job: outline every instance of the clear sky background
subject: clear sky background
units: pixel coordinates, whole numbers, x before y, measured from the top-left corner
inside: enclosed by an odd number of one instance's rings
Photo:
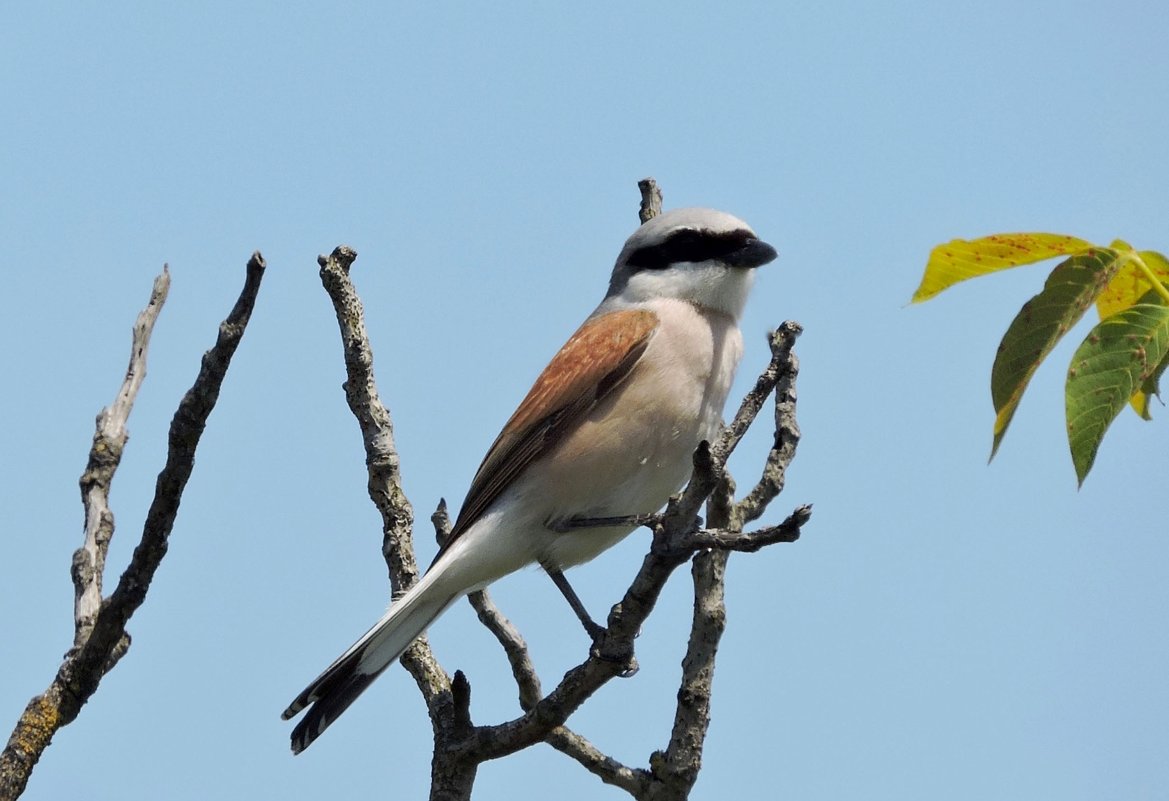
[[[988,2],[529,4],[20,4],[0,14],[0,240],[5,252],[0,454],[0,720],[6,733],[30,697],[45,689],[71,639],[70,555],[82,538],[78,483],[98,410],[112,400],[128,357],[130,327],[164,261],[174,276],[111,500],[119,526],[110,559],[112,586],[140,532],[173,411],[241,286],[246,258],[258,247],[270,263],[259,303],[204,438],[165,562],[132,625],[133,647],[72,725],[60,732],[31,779],[27,799],[424,798],[429,779],[430,727],[412,681],[394,668],[308,753],[293,759],[279,711],[302,686],[381,614],[388,596],[377,515],[367,499],[360,437],[342,396],[343,368],[335,322],[314,259],[344,242],[361,254],[353,272],[366,307],[382,395],[392,410],[424,563],[434,552],[426,519],[441,495],[458,504],[483,453],[540,368],[602,295],[614,256],[637,222],[637,178],[656,176],[669,206],[712,205],[745,217],[782,255],[762,270],[743,325],[748,344],[736,396],[766,362],[765,332],[787,318],[801,320],[800,452],[767,523],[810,501],[816,513],[801,542],[732,558],[711,730],[696,798],[905,799],[1159,799],[1169,797],[1169,551],[1158,475],[1165,475],[1169,414],[1157,405],[1153,425],[1122,414],[1078,492],[1063,430],[1062,381],[1082,326],[1039,373],[992,465],[989,372],[999,337],[1051,265],[965,283],[922,307],[906,306],[932,244],[1000,231],[1042,230],[1169,250],[1169,12],[1163,2]],[[679,571],[638,641],[639,675],[607,686],[570,723],[605,751],[636,766],[666,742],[689,616],[689,578]],[[588,644],[548,580],[533,570],[498,583],[494,596],[525,634],[547,687],[585,655]],[[444,666],[469,672],[476,722],[501,722],[518,709],[501,651],[460,604],[430,634]],[[546,746],[480,768],[475,798],[625,798]],[[621,595],[648,545],[644,531],[573,576],[596,615]],[[769,439],[761,428],[733,463],[741,485],[752,481]]]

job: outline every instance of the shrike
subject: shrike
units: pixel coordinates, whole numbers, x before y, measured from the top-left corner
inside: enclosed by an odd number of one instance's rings
[[[390,606],[388,612],[299,695],[282,714],[286,720],[311,706],[290,737],[295,754],[305,749],[456,600],[530,564],[539,564],[557,581],[594,638],[603,630],[589,620],[560,571],[593,558],[632,532],[630,524],[608,525],[601,519],[654,513],[688,480],[695,448],[715,435],[743,346],[738,324],[757,267],[775,260],[778,253],[735,216],[711,209],[689,208],[668,211],[646,222],[630,236],[616,260],[606,297],[547,365],[491,447],[474,478],[452,530],[424,577]]]

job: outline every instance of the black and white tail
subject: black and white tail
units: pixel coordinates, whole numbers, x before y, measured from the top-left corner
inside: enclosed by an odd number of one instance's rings
[[[300,753],[319,737],[387,667],[394,663],[413,641],[465,591],[450,589],[450,581],[442,581],[445,571],[432,569],[410,590],[365,634],[336,660],[295,699],[281,715],[286,721],[308,707],[308,711],[291,734],[291,745],[293,753]]]

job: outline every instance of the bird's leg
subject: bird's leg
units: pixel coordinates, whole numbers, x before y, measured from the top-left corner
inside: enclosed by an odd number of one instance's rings
[[[554,521],[548,524],[549,528],[558,533],[567,533],[577,529],[608,527],[627,526],[637,527],[653,523],[657,518],[657,514],[638,514],[604,517],[572,517]]]
[[[615,660],[600,653],[600,645],[607,634],[607,629],[601,626],[591,619],[583,604],[559,568],[544,565],[543,568],[563,595],[584,627],[593,643],[592,654],[608,661],[619,661],[625,666],[619,675],[625,679],[636,674],[639,669],[636,661],[631,652],[626,657]]]
[[[606,633],[606,629],[593,621],[579,598],[567,580],[562,571],[554,567],[544,565],[544,569],[565,598],[585,629],[593,643],[598,645]]]
[[[600,517],[572,517],[551,521],[546,524],[550,530],[561,534],[588,528],[620,527],[624,526],[635,527],[647,526],[653,528],[661,518],[661,514],[657,513]],[[704,522],[702,516],[696,516],[695,521],[696,528],[702,528]]]

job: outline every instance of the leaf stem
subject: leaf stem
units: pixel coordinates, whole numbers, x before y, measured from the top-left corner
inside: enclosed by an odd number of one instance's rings
[[[1138,252],[1134,251],[1129,254],[1129,258],[1137,267],[1142,273],[1146,280],[1149,281],[1155,291],[1169,304],[1169,289],[1160,280],[1157,276],[1145,263]]]

